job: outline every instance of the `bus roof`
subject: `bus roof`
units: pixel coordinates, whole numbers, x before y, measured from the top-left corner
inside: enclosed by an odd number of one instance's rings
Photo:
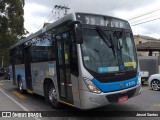
[[[50,29],[60,25],[65,22],[67,21],[76,20],[75,15],[76,14],[71,13],[69,14],[68,14],[62,18],[46,26],[33,34],[30,35],[26,38],[18,42],[10,47],[10,49],[12,49],[22,44],[35,37],[40,34],[45,32]]]
[[[33,34],[30,35],[26,38],[18,42],[10,47],[10,49],[13,49],[18,46],[26,42],[40,34],[41,34],[47,31],[47,30],[51,30],[50,29],[58,26],[65,22],[70,21],[78,20],[82,22],[82,24],[87,24],[85,20],[84,21],[84,17],[89,17],[91,20],[90,16],[95,17],[95,21],[96,23],[97,21],[96,21],[98,17],[98,20],[100,20],[103,18],[105,21],[106,19],[106,18],[118,20],[128,23],[127,21],[119,18],[108,16],[99,14],[87,13],[75,12],[77,13],[72,13],[68,14],[60,19],[52,23],[47,25],[43,28]],[[94,24],[90,23],[88,23],[92,25]],[[81,17],[78,16],[80,15]],[[99,21],[97,22],[99,22],[101,21]],[[97,26],[97,23],[96,24]]]

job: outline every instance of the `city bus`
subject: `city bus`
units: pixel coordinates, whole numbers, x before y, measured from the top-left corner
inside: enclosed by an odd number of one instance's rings
[[[61,103],[81,109],[90,109],[104,106],[110,103],[117,103],[126,101],[131,98],[140,94],[141,92],[141,79],[139,75],[137,55],[132,32],[131,28],[128,22],[124,20],[110,16],[86,13],[70,13],[58,20],[44,27],[37,32],[29,36],[10,47],[10,57],[11,65],[10,63],[11,79],[13,80],[13,84],[16,85],[20,93],[26,91],[30,93],[35,93],[45,97],[45,101],[49,103],[55,108],[59,107]]]

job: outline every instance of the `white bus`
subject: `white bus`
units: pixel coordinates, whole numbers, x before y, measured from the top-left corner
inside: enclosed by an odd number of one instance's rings
[[[117,102],[123,102],[141,93],[141,83],[138,71],[138,63],[135,45],[134,43],[132,31],[128,22],[118,18],[102,15],[83,13],[71,13],[53,23],[48,25],[42,29],[10,47],[11,67],[11,79],[13,80],[13,84],[17,86],[20,92],[23,94],[24,90],[44,96],[47,102],[50,102],[52,106],[57,107],[62,103],[81,109],[89,109],[104,106],[110,103]]]

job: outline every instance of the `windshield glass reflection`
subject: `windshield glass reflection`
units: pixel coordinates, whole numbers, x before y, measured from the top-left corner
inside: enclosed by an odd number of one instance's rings
[[[81,45],[82,49],[82,56],[84,64],[84,66],[88,69],[97,73],[105,73],[119,71],[131,70],[136,68],[136,61],[134,47],[133,41],[130,33],[126,33],[124,35],[122,31],[120,32],[115,31],[113,32],[105,31],[106,34],[107,32],[107,35],[112,34],[113,36],[113,42],[114,48],[108,45],[106,41],[104,41],[103,37],[95,30],[88,29],[84,29],[84,35],[83,44]]]

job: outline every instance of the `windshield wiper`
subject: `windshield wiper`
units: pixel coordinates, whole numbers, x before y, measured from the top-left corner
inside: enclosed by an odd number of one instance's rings
[[[112,36],[108,34],[107,34],[101,29],[102,28],[98,26],[97,25],[96,30],[99,35],[109,48],[113,48],[112,49],[115,59],[117,59],[116,56],[116,51],[114,47],[113,40]]]
[[[112,43],[110,35],[108,35],[100,28],[102,27],[97,26],[96,29],[97,32],[102,39],[107,45],[109,48],[113,47],[113,43]]]

